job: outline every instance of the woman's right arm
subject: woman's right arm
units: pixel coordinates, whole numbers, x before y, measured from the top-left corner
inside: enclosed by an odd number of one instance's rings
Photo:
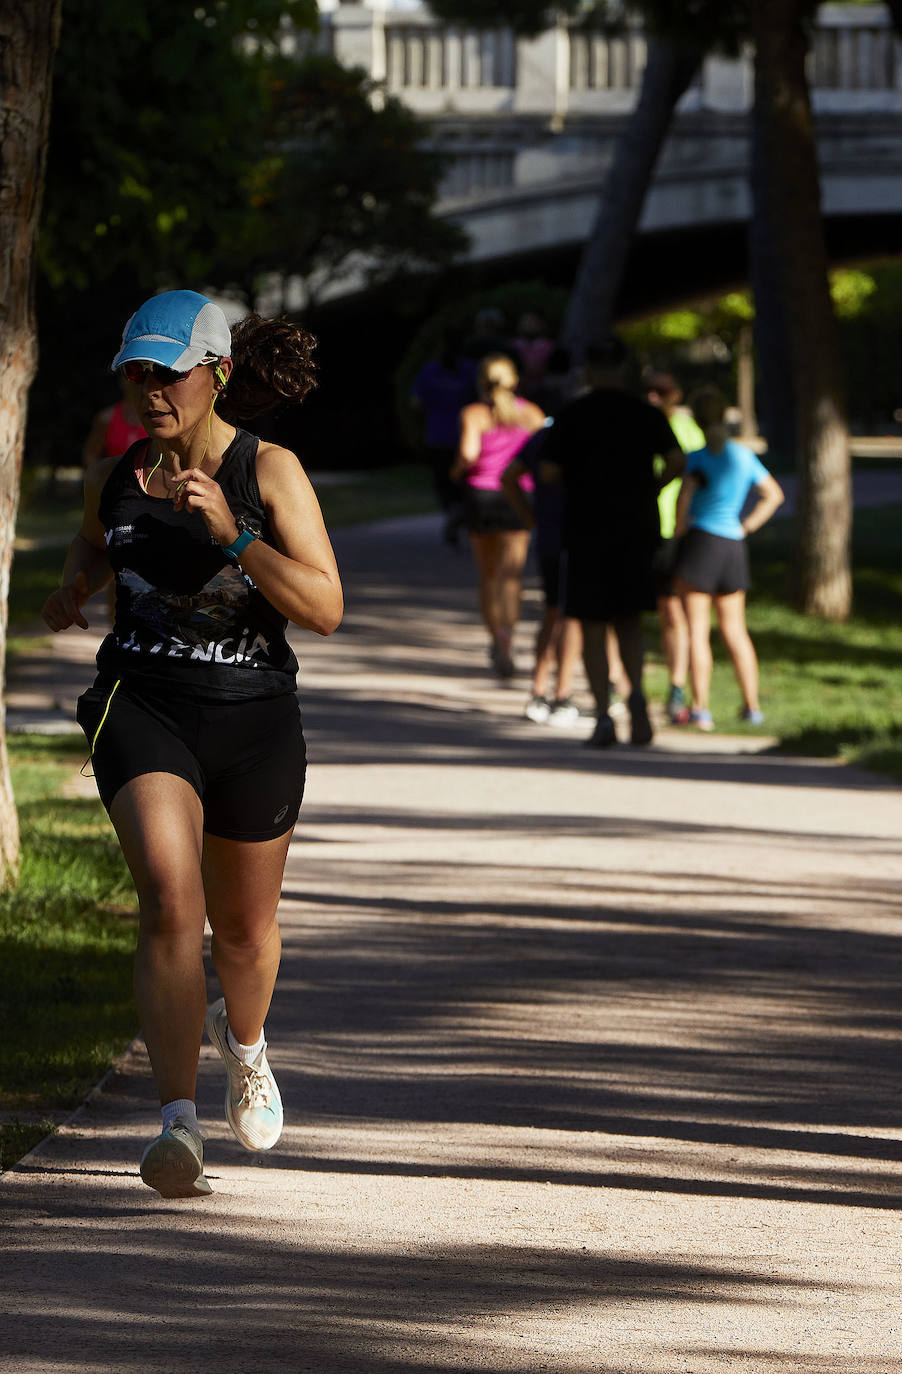
[[[689,511],[693,494],[698,484],[696,479],[691,473],[684,476],[682,482],[677,502],[674,537],[678,538],[684,535],[689,527]]]
[[[47,599],[42,612],[45,622],[54,633],[66,629],[74,624],[85,629],[90,628],[81,610],[83,603],[109,582],[112,576],[103,528],[98,515],[99,496],[105,480],[117,459],[96,463],[85,477],[85,504],[81,527],[70,547],[64,565],[60,587]]]

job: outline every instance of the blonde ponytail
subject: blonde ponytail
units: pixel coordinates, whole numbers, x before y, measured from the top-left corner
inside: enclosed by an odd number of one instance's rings
[[[490,407],[494,422],[503,427],[512,427],[519,421],[520,407],[515,391],[519,378],[516,368],[507,354],[488,354],[481,363],[478,376],[478,390],[483,401]]]

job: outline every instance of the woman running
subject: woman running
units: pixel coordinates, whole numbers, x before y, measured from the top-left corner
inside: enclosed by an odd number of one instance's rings
[[[115,620],[97,655],[98,678],[79,701],[78,718],[90,744],[95,777],[136,886],[140,908],[134,991],[162,1111],[162,1131],[142,1153],[140,1177],[166,1198],[209,1194],[194,1098],[203,1026],[227,1066],[225,1113],[236,1138],[249,1150],[270,1149],[282,1134],[283,1114],[279,1091],[267,1060],[264,1027],[282,950],[276,913],[286,855],[303,794],[306,755],[295,689],[297,662],[285,638],[287,621],[327,636],[341,623],[342,595],[335,560],[315,495],[295,454],[237,428],[225,415],[254,417],[279,402],[300,402],[314,382],[312,336],[288,322],[251,316],[231,334],[222,310],[197,292],[174,290],[150,299],[129,319],[113,364],[149,437],[88,469],[83,522],[65,561],[61,587],[47,600],[43,617],[53,631],[89,626],[81,608],[88,597],[116,577]],[[206,917],[213,931],[212,957],[224,997],[207,1008],[202,944]]]
[[[741,719],[755,725],[763,723],[758,694],[758,662],[746,625],[745,602],[750,580],[746,536],[762,527],[784,501],[783,490],[752,451],[729,437],[725,422],[726,398],[715,388],[705,388],[692,397],[692,412],[706,439],[705,447],[687,456],[686,469],[677,506],[676,536],[681,539],[674,566],[674,589],[684,603],[689,627],[692,704],[688,723],[708,732],[714,728],[708,700],[713,665],[710,642],[712,604],[743,696]],[[744,517],[742,513],[752,489],[757,493],[757,502]]]
[[[483,358],[476,383],[480,400],[462,409],[460,446],[451,477],[463,481],[465,517],[478,570],[480,610],[490,637],[490,662],[501,679],[513,677],[512,638],[519,617],[522,592],[522,574],[528,551],[530,533],[502,490],[502,474],[530,436],[545,424],[545,415],[537,405],[516,395],[519,374],[510,358],[496,352]],[[531,488],[531,478],[523,477],[522,486]]]

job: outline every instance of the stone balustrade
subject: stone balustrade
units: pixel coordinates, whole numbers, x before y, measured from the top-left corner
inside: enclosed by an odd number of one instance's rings
[[[626,114],[634,102],[645,60],[645,37],[639,28],[620,34],[595,34],[561,24],[532,40],[518,39],[506,29],[478,31],[438,25],[426,7],[406,10],[343,3],[322,17],[321,46],[347,65],[361,66],[420,114],[436,117],[500,114],[543,115],[559,121],[570,114]],[[821,7],[811,43],[810,74],[815,104],[818,109],[902,108],[902,45],[893,31],[886,6],[828,4]],[[748,54],[734,61],[713,55],[706,61],[699,78],[682,102],[682,108],[740,112],[749,106],[752,90],[752,62]]]

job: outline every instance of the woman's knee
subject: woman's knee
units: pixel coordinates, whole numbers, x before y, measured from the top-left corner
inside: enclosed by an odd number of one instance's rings
[[[176,882],[150,882],[139,884],[138,892],[140,928],[143,936],[171,940],[202,939],[205,919],[205,910],[202,892],[192,895]]]
[[[273,944],[279,944],[281,939],[277,918],[274,912],[271,916],[262,915],[240,919],[223,920],[211,917],[214,944],[217,953],[236,961],[252,963],[255,959],[272,948]]]

